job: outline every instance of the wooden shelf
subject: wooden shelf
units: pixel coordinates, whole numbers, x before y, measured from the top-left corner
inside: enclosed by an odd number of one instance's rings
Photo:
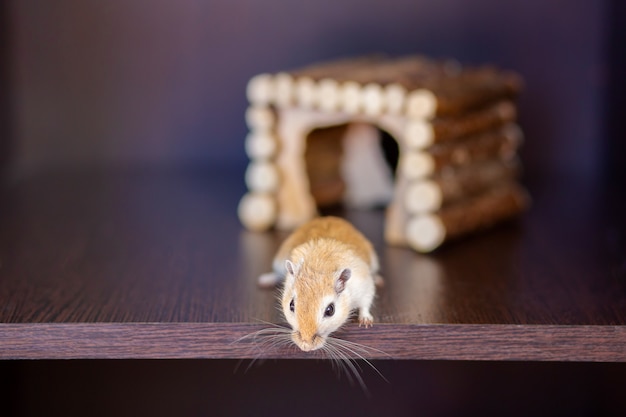
[[[118,169],[49,173],[18,183],[0,194],[0,359],[69,358],[320,358],[320,353],[304,354],[293,347],[258,350],[252,339],[237,339],[282,320],[275,303],[276,292],[255,287],[256,276],[269,269],[272,256],[284,235],[277,233],[257,234],[244,231],[236,218],[236,204],[245,191],[241,169]],[[387,247],[382,243],[383,211],[342,213],[374,241],[380,256],[387,286],[380,292],[373,312],[377,322],[372,329],[362,329],[352,322],[338,336],[371,347],[370,358],[494,360],[626,361],[626,329],[625,198],[596,185],[571,179],[545,179],[530,185],[534,208],[520,220],[447,246],[430,256],[418,255],[407,249]]]

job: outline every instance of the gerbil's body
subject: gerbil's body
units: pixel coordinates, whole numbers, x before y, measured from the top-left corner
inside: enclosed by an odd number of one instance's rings
[[[381,278],[377,275],[379,267],[378,259],[371,243],[347,221],[334,217],[321,217],[313,220],[299,228],[284,241],[274,259],[273,265],[274,273],[265,274],[260,277],[260,285],[267,285],[285,279],[282,297],[282,307],[286,318],[293,330],[292,339],[302,350],[308,351],[323,347],[327,336],[345,323],[353,310],[359,310],[359,325],[370,326],[373,321],[370,309],[375,293],[375,282],[380,282]]]

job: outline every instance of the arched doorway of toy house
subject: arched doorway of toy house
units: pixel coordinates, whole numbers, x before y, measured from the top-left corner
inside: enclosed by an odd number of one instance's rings
[[[337,214],[346,209],[374,209],[386,207],[392,201],[394,190],[394,179],[399,156],[399,145],[391,134],[373,124],[365,122],[350,122],[319,128],[315,128],[306,135],[304,159],[310,192],[319,212],[323,214]]]

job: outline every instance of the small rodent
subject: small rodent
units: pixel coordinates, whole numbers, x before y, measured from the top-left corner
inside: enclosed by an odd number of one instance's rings
[[[370,312],[377,285],[382,284],[382,278],[378,275],[379,261],[372,245],[367,238],[348,222],[338,217],[327,216],[317,218],[303,225],[293,232],[281,245],[273,261],[273,272],[261,275],[258,282],[262,286],[274,285],[284,279],[284,285],[281,298],[282,309],[286,319],[292,328],[291,339],[302,351],[312,351],[323,347],[328,336],[342,326],[347,320],[353,310],[358,310],[359,325],[367,327],[372,325],[373,317]]]

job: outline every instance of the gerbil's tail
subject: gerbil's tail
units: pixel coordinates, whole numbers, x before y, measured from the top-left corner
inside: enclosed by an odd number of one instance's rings
[[[259,276],[258,280],[257,280],[259,287],[266,288],[272,288],[278,285],[284,278],[273,272],[269,272],[271,273],[266,273]]]

